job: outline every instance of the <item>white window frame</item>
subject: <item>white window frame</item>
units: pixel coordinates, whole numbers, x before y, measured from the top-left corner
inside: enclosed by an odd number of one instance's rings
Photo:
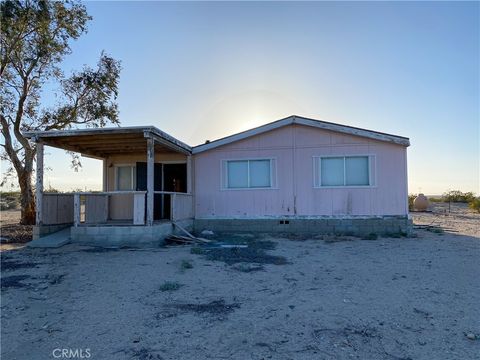
[[[277,159],[274,157],[263,157],[253,158],[249,157],[249,158],[221,159],[221,190],[225,191],[262,190],[273,190],[278,189],[277,184]],[[232,188],[228,187],[228,162],[245,161],[260,161],[258,160],[266,161],[270,162],[270,187],[244,187]],[[247,168],[247,181],[250,185],[250,166],[248,163]]]
[[[115,191],[135,191],[136,189],[136,165],[134,164],[129,163],[127,164],[116,164],[114,165],[115,171]],[[128,190],[119,190],[119,182],[118,169],[121,167],[130,167],[131,169],[131,179],[132,189]]]
[[[335,155],[327,155],[313,156],[313,188],[320,189],[333,189],[356,188],[377,188],[377,171],[378,173],[376,158],[376,154],[341,154]],[[368,165],[369,185],[346,185],[346,170],[345,172],[346,163],[345,159],[352,157],[368,157]],[[322,186],[321,183],[321,158],[343,158],[343,164],[344,168],[343,175],[343,185],[333,186],[334,185]],[[372,164],[374,165],[372,168]]]

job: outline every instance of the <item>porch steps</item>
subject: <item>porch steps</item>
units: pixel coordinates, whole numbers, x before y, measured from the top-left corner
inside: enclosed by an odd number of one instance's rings
[[[27,243],[27,246],[37,248],[57,248],[67,244],[71,242],[70,235],[70,226],[57,232],[49,234]]]

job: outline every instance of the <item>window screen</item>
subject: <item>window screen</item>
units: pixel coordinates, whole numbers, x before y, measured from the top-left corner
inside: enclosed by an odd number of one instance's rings
[[[344,186],[344,158],[335,158],[321,158],[321,167],[320,171],[321,177],[321,186]]]
[[[257,160],[253,161],[249,161],[250,182],[249,187],[270,187],[271,185],[270,162],[270,160]]]
[[[345,157],[345,184],[348,186],[364,186],[369,185],[369,175],[368,156],[364,156],[360,157]]]
[[[244,188],[248,187],[248,161],[228,161],[227,164],[228,188]]]

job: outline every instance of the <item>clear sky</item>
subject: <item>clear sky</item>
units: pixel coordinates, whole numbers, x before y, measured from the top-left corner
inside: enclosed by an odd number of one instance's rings
[[[119,104],[122,125],[154,125],[189,144],[194,145],[295,114],[410,137],[412,146],[408,150],[409,172],[409,191],[439,194],[448,189],[480,192],[479,180],[480,92],[479,87],[480,7],[478,2],[353,2],[303,2],[246,2],[242,3],[222,2],[87,2],[87,10],[93,17],[88,33],[72,45],[73,52],[63,64],[66,71],[95,63],[102,49],[122,62]],[[77,174],[68,167],[68,156],[49,148],[45,164],[53,169],[46,174],[45,183],[60,189],[85,188],[100,188],[102,176],[100,161],[84,160],[84,170]]]

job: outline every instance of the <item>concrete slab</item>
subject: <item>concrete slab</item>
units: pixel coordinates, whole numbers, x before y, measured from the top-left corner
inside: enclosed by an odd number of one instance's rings
[[[59,231],[39,238],[28,243],[27,242],[27,246],[31,247],[40,248],[57,248],[69,243],[70,243],[70,228],[66,228]]]

